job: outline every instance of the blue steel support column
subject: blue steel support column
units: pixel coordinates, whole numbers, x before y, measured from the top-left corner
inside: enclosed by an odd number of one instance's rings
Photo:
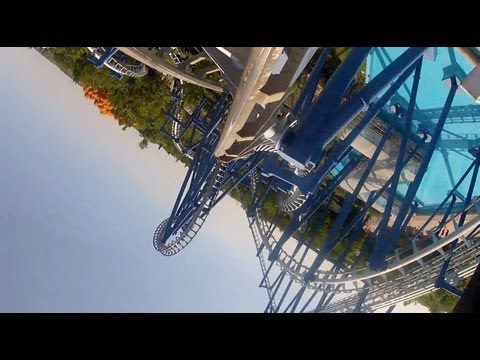
[[[394,309],[396,306],[397,305],[393,305],[391,306],[387,309],[386,313],[392,313]]]
[[[271,187],[275,180],[275,178],[270,178],[265,188],[261,194],[255,200],[255,194],[253,195],[252,204],[247,211],[248,216],[250,217],[254,217],[255,215],[255,210],[267,199],[267,195],[271,189]],[[255,190],[257,190],[255,193],[260,190],[260,186]]]
[[[457,289],[453,286],[445,282],[445,278],[446,272],[448,268],[450,262],[451,256],[449,256],[444,262],[440,271],[439,275],[436,280],[435,285],[436,288],[442,288],[461,298],[462,292]],[[443,226],[452,210],[454,205],[456,201],[456,195],[452,195],[452,200],[440,222],[440,226]],[[434,233],[438,237],[441,230],[439,226],[439,230]]]
[[[384,269],[385,263],[385,257],[391,252],[401,236],[400,227],[409,209],[424,176],[436,146],[439,139],[458,86],[456,80],[453,76],[451,79],[451,87],[443,110],[436,127],[427,151],[423,158],[416,175],[414,181],[410,184],[399,211],[391,230],[391,236],[387,238],[385,237],[376,242],[374,250],[370,260],[371,269],[376,270]]]
[[[335,286],[333,285],[327,285],[324,290],[322,295],[315,308],[314,307],[314,312],[317,313],[323,310],[329,303],[333,298],[336,294],[334,292],[330,293],[328,292],[331,288],[333,291],[338,290],[339,290],[341,286],[341,284],[339,284]],[[304,308],[309,305],[307,304],[306,303]],[[313,300],[313,298],[308,300]],[[302,311],[304,310],[303,308]]]
[[[383,215],[383,217],[380,223],[377,236],[384,237],[386,233],[398,187],[401,171],[401,166],[407,149],[408,141],[408,136],[403,136],[397,156],[393,177]],[[411,127],[413,114],[415,107],[421,70],[422,64],[422,57],[417,62],[416,68],[415,70],[413,84],[405,122],[405,131],[408,135]]]
[[[168,228],[165,230],[164,240],[173,233],[177,231],[184,222],[188,220],[196,208],[195,206],[201,198],[203,196],[206,194],[202,189],[200,192],[200,187],[206,182],[208,181],[209,172],[206,170],[211,169],[215,166],[215,160],[202,164],[201,171],[197,172],[200,174],[194,181],[190,187],[183,201],[182,205],[176,212],[172,212],[173,216],[168,223]],[[173,220],[177,220],[176,225],[172,228],[170,228],[171,224]]]
[[[333,285],[328,285],[326,286],[321,298],[317,304],[316,309],[315,307],[315,312],[318,312],[325,308],[331,301],[335,295],[333,291],[331,294],[327,291],[335,287],[334,291],[340,288],[341,284],[335,286]],[[346,256],[353,241],[350,240],[346,247],[337,261],[332,266],[330,271],[338,270],[343,262]],[[361,224],[359,223],[356,228],[362,228]],[[352,239],[355,237],[353,236],[350,238]]]
[[[441,288],[458,297],[458,298],[462,298],[463,292],[452,285],[446,282],[444,278],[445,274],[441,272],[435,283],[435,287],[437,288]],[[444,276],[441,279],[440,276]]]
[[[374,241],[374,236],[378,233],[379,225],[379,223],[376,228],[373,232],[373,234],[368,235],[365,240],[361,247],[359,255],[356,257],[351,267],[352,268],[356,268],[361,258],[366,255],[372,245],[373,245]],[[369,195],[367,202],[368,203],[372,201],[375,197],[377,193],[376,191],[372,191]],[[359,221],[359,225],[363,222]]]
[[[453,208],[457,198],[458,197],[454,194],[452,197],[452,199],[444,215],[439,223],[439,224],[443,226],[443,225],[447,220],[447,219],[451,212]],[[435,234],[438,238],[440,231],[441,233],[441,228],[439,228],[438,231],[435,232]]]
[[[309,250],[315,238],[315,236],[318,232],[321,227],[322,226],[323,226],[329,211],[329,209],[334,197],[330,195],[330,197],[327,204],[322,211],[320,216],[318,220],[316,221],[311,233],[311,235],[307,243],[305,244],[306,246],[302,255],[299,261],[299,266],[302,265]]]
[[[304,279],[307,283],[315,279],[315,273],[319,268],[334,245],[334,241],[352,208],[354,203],[357,199],[357,197],[363,187],[381,152],[392,130],[392,125],[390,124],[385,132],[374,153],[358,182],[358,183],[354,191],[345,198],[344,203],[331,228],[329,231],[327,238],[322,248],[307,272],[306,273]],[[343,239],[338,239],[339,241]]]
[[[248,169],[243,175],[236,179],[232,185],[227,189],[223,191],[222,195],[220,196],[213,202],[212,207],[216,205],[227,195],[240,183],[256,169],[259,164],[261,160],[260,154],[259,153],[254,155],[255,159],[252,162],[252,163]]]
[[[118,50],[117,48],[113,47],[109,48],[107,48],[104,53],[103,52],[98,60],[93,54],[88,54],[88,59],[94,64],[96,68],[100,68],[109,60],[115,55]]]
[[[466,207],[467,206],[469,205],[472,199],[473,193],[476,183],[478,175],[480,163],[480,156],[474,160],[475,164],[467,195],[464,202]],[[462,227],[466,218],[467,213],[466,211],[461,214],[458,225]]]
[[[176,201],[172,210],[172,214],[175,214],[177,211],[179,206],[182,199],[182,196],[191,177],[192,173],[194,173],[194,169],[197,166],[200,159],[200,155],[201,151],[197,151],[188,170],[183,182],[181,188],[179,192],[179,196],[177,197]],[[171,226],[174,220],[175,219],[171,216],[167,224],[165,232],[166,237],[168,237],[172,234],[167,232],[167,230],[171,229]]]
[[[415,235],[416,236],[421,233],[436,215],[443,207],[445,204],[455,193],[464,180],[468,175],[475,165],[475,162],[472,162],[460,179],[459,179],[457,183],[448,194],[442,202],[437,208],[430,216],[427,220],[420,228]]]
[[[306,288],[305,286],[302,286],[295,296],[286,308],[284,312],[287,312],[290,307],[291,305],[292,307],[290,311],[292,313],[294,313],[297,307],[305,292]]]
[[[294,107],[292,111],[298,118],[302,118],[301,117],[306,107],[307,109],[311,104],[320,79],[323,67],[328,56],[332,48],[326,46],[322,51],[313,70],[310,74],[306,83],[299,97],[296,102]]]
[[[283,303],[288,292],[289,292],[290,288],[293,283],[294,279],[292,278],[290,278],[290,279],[285,290],[284,291],[277,306],[276,312],[278,312],[280,310],[281,306]]]
[[[285,154],[303,164],[310,162],[317,164],[324,147],[367,106],[371,103],[376,96],[395,79],[411,69],[413,65],[423,54],[428,48],[410,48],[401,55],[347,102],[336,114],[338,97],[350,83],[352,79],[346,79],[346,69],[340,73],[337,79],[332,84],[340,88],[336,89],[329,85],[340,68],[335,73],[327,84],[321,95],[306,114],[304,119],[293,131],[289,131],[281,141],[281,149]],[[349,77],[354,75],[353,69],[356,65],[360,66],[370,49],[360,49],[353,51],[340,66],[352,66],[348,73]],[[387,100],[394,94],[407,78],[409,74],[398,85]],[[352,64],[345,62],[351,57]],[[364,128],[357,126],[360,132]],[[384,104],[380,105],[378,112],[382,108]],[[343,84],[337,83],[341,79]],[[373,113],[373,118],[377,113]],[[368,119],[364,126],[368,124]]]
[[[365,216],[364,219],[363,219],[356,224],[350,236],[347,241],[345,248],[342,252],[338,259],[335,261],[334,268],[336,270],[340,269],[341,266],[344,262],[350,250],[353,245],[359,238],[363,229],[363,226],[365,222]]]
[[[369,288],[365,288],[367,289],[362,290],[359,295],[359,299],[354,308],[353,313],[359,313],[361,312],[361,308],[368,294],[369,290]]]
[[[285,277],[286,273],[285,271],[282,271],[272,285],[272,289],[274,286],[275,288],[267,305],[265,311],[272,306],[272,303]],[[279,310],[278,309],[278,305],[276,310],[275,308],[275,311]]]
[[[363,207],[362,211],[358,214],[344,232],[340,234],[340,238],[344,237],[357,225],[359,221],[361,221],[368,211],[383,193],[388,187],[391,184],[392,178],[391,176],[380,189],[375,191],[371,192],[367,201]],[[418,143],[417,145],[409,154],[406,159],[403,163],[402,168],[406,166],[416,153],[419,147]]]
[[[319,302],[315,311],[318,312],[322,310],[329,305],[329,304],[333,299],[335,295],[335,293],[330,293],[332,294],[325,293],[325,298],[322,298],[322,303]],[[339,290],[341,286],[341,284],[337,284],[334,290]],[[333,285],[332,286],[333,288]]]
[[[249,189],[246,189],[243,193],[239,201],[242,205],[243,203],[243,201],[248,193],[250,193]]]
[[[300,240],[298,241],[293,252],[290,256],[290,260],[288,261],[287,266],[290,266],[301,247],[301,246],[305,244],[305,240],[307,236],[307,231],[305,231],[301,236]],[[301,261],[298,265],[299,268],[302,265],[303,261],[302,259],[302,263]],[[305,249],[308,250],[308,248]]]
[[[280,216],[281,211],[279,207],[278,206],[274,217],[271,224],[270,225],[267,230],[267,233],[264,235],[268,238],[270,238],[277,227],[278,225],[278,220]]]
[[[473,238],[477,236],[480,231],[480,225],[479,225],[469,234],[468,234],[467,238]]]
[[[338,67],[327,83],[316,101],[314,106],[307,112],[306,116],[309,120],[313,117],[321,119],[326,115],[336,110],[342,99],[345,95],[356,74],[371,51],[371,47],[355,47],[350,50],[350,52],[344,60]],[[302,136],[306,128],[302,128],[299,132],[299,136]],[[316,122],[319,123],[318,119]]]
[[[328,292],[324,291],[314,310],[315,312],[319,312],[325,308],[326,304],[326,300],[329,294]],[[330,285],[326,287],[329,289],[332,287]],[[335,295],[333,294],[329,295],[333,297]]]
[[[307,308],[309,305],[318,294],[318,291],[314,291],[309,298],[302,307],[299,312],[299,313],[303,313]]]
[[[201,196],[205,194],[200,190],[202,186],[207,180],[211,172],[217,161],[213,154],[213,150],[219,138],[211,138],[213,132],[224,118],[222,111],[222,105],[225,104],[226,96],[223,96],[217,103],[218,106],[212,119],[203,135],[200,145],[196,152],[187,172],[187,174],[183,182],[179,193],[164,231],[162,242],[165,243],[167,239],[181,227],[185,221],[187,221],[195,209],[195,205]]]
[[[409,213],[406,217],[405,220],[401,226],[400,231],[403,232],[410,221],[415,214],[418,208],[419,204],[416,202],[415,201],[413,205],[411,208]]]
[[[376,103],[371,106],[359,123],[347,136],[344,140],[335,146],[325,160],[323,165],[315,172],[320,181],[324,179],[327,175],[338,163],[348,150],[355,139],[360,133],[377,115],[390,98],[394,95],[415,69],[415,64],[413,64],[405,70]]]
[[[328,186],[319,194],[314,197],[310,197],[303,206],[292,214],[292,219],[286,228],[275,246],[269,255],[268,259],[271,261],[275,261],[283,245],[294,233],[300,227],[301,223],[306,222],[317,210],[329,196],[333,193],[335,189],[345,177],[349,174],[356,162],[352,159],[347,166],[338,174],[335,179],[330,182],[333,186]],[[299,217],[300,213],[304,207],[309,209],[304,218],[300,221]],[[316,201],[319,197],[321,201]]]
[[[436,287],[441,287],[459,297],[461,297],[463,293],[459,290],[445,281],[445,276],[452,258],[454,250],[459,239],[456,239],[450,244],[449,249],[450,255],[445,261],[440,272],[435,284]],[[475,165],[472,176],[470,184],[465,201],[465,206],[469,205],[471,201],[477,178],[480,165],[480,157],[477,157],[474,161]],[[464,211],[461,215],[458,224],[459,227],[463,226],[465,219],[466,219],[467,211]]]
[[[262,279],[259,285],[259,287],[263,287],[264,286],[263,284],[265,283],[269,273],[273,267],[274,263],[275,262],[271,262]]]

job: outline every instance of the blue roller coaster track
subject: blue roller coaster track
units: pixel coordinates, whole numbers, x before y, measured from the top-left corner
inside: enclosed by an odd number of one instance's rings
[[[170,216],[157,227],[153,239],[155,249],[167,256],[177,254],[195,238],[211,211],[234,189],[242,189],[251,199],[245,209],[262,271],[260,286],[266,288],[268,297],[265,312],[357,312],[392,311],[395,305],[442,288],[460,297],[462,293],[457,287],[459,281],[473,274],[480,260],[480,187],[477,179],[480,165],[480,129],[478,123],[480,88],[480,57],[476,48],[416,48],[394,49],[353,47],[332,73],[326,72],[326,64],[334,52],[333,48],[203,48],[201,55],[186,63],[208,59],[222,75],[222,92],[214,105],[203,102],[188,116],[182,115],[182,92],[175,87],[172,94],[174,99],[161,128],[190,160],[188,171]],[[305,78],[301,92],[291,106],[293,84]],[[271,199],[276,199],[276,213],[269,217],[264,214]],[[361,86],[356,86],[366,63],[367,81]],[[196,81],[185,77],[178,60],[179,80]],[[206,80],[203,74],[196,79]]]

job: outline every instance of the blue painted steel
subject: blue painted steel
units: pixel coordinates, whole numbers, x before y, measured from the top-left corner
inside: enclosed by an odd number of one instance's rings
[[[441,231],[441,227],[445,224],[454,206],[457,199],[456,195],[454,193],[452,196],[452,199],[443,216],[439,223],[438,227],[438,231],[435,232],[435,235],[438,237]]]
[[[248,184],[247,179],[257,167],[264,177],[256,187],[251,206],[248,210],[250,226],[254,226],[254,217],[272,193],[286,191],[293,185],[309,196],[300,208],[291,213],[291,220],[268,256],[271,262],[259,285],[265,286],[267,278],[286,241],[297,232],[298,241],[286,265],[292,265],[303,266],[307,253],[313,251],[318,254],[303,278],[306,283],[314,281],[317,271],[339,243],[346,246],[332,266],[332,272],[355,268],[366,255],[370,255],[368,264],[371,269],[383,269],[385,256],[391,253],[418,206],[424,204],[416,195],[448,117],[457,86],[455,72],[449,73],[452,85],[443,109],[418,109],[417,97],[422,69],[422,56],[428,48],[410,48],[388,65],[357,93],[345,98],[350,89],[356,73],[370,52],[371,48],[354,48],[329,80],[317,99],[312,103],[325,61],[331,49],[324,48],[292,111],[296,124],[286,132],[278,145],[280,154],[264,153],[253,158],[233,162],[227,166],[221,186],[226,192],[210,201],[213,207],[239,184]],[[225,118],[226,106],[215,108],[214,123],[201,115],[202,103],[186,121],[176,118],[180,95],[176,93],[176,99],[167,113],[167,121],[176,123],[181,127],[174,140],[181,141],[191,126],[204,135],[201,141],[186,147],[186,151],[195,150],[195,154],[166,229],[165,238],[176,232],[191,217],[200,198],[205,195],[202,190],[212,170],[218,163],[213,153],[220,134],[218,124]],[[330,229],[323,247],[319,251],[312,248],[316,233],[325,223],[335,190],[361,160],[350,152],[353,141],[376,118],[383,120],[387,127],[353,192],[345,197],[343,204]],[[371,191],[363,208],[351,222],[347,219],[393,128],[402,136],[396,159],[395,168],[392,175],[379,190]],[[353,245],[357,242],[368,219],[368,212],[379,199],[385,204],[382,219],[373,233],[363,242],[361,250],[349,265],[346,261]],[[279,311],[294,281],[291,277],[277,306],[273,309],[274,300],[285,278],[287,270],[283,269],[270,288],[269,299],[265,312]],[[421,148],[425,150],[414,180],[409,186],[400,183],[400,174]],[[443,211],[442,225],[456,206],[456,192],[468,171],[452,189],[433,215]],[[283,167],[278,155],[300,165],[315,165],[315,171],[305,176],[298,176],[287,166]],[[329,304],[340,285],[327,285],[315,309],[319,312]],[[295,312],[308,288],[302,284],[283,311]],[[391,230],[387,235],[388,223],[402,186],[408,188]],[[327,150],[326,146],[355,118],[358,122],[344,139]],[[281,212],[277,209],[273,221],[262,229],[262,236],[270,237],[275,229]],[[415,134],[419,129],[433,129],[439,112],[439,118],[429,144]],[[469,190],[464,203],[470,202],[480,160],[477,161]],[[445,283],[445,276],[450,258],[445,263],[437,284],[448,289],[452,285]],[[368,288],[364,287],[354,310],[359,312],[368,294]],[[392,114],[386,109],[389,101],[390,105],[401,104],[403,111]],[[314,291],[300,311],[304,311],[319,291]],[[456,174],[453,168],[448,168],[452,185]],[[401,87],[407,89],[408,97],[398,94]],[[299,262],[297,256],[303,245],[304,249]],[[443,207],[449,199],[453,199],[448,208]],[[443,145],[446,149],[453,144],[445,141]],[[265,247],[262,242],[257,254]],[[166,122],[162,128],[168,134]],[[414,150],[409,149],[411,143],[415,143]],[[454,109],[462,115],[464,110]],[[422,128],[418,128],[419,117]],[[463,223],[466,213],[461,216]]]
[[[419,229],[414,236],[418,236],[421,232],[423,232],[428,225],[439,212],[443,209],[444,209],[444,206],[450,198],[451,197],[455,195],[456,191],[458,188],[463,182],[475,165],[475,162],[472,162],[470,166],[467,169],[462,176],[457,182],[455,185],[449,192],[445,198],[437,207],[431,214],[429,218],[427,220]]]
[[[290,279],[285,290],[284,291],[280,299],[280,300],[277,305],[277,310],[281,308],[281,306],[283,303],[285,299],[285,298],[289,291],[294,280],[295,279],[291,278]]]
[[[356,158],[352,158],[348,165],[328,183],[324,190],[309,198],[300,209],[296,210],[293,214],[290,222],[282,234],[277,243],[269,255],[268,259],[272,261],[276,260],[283,245],[303,223],[309,220],[310,218],[318,209],[328,197],[332,195],[335,189],[352,170],[359,160]],[[306,211],[302,209],[309,209],[300,221],[300,215]]]
[[[396,306],[397,305],[393,305],[391,306],[387,309],[386,313],[392,313],[394,309]]]
[[[456,94],[450,110],[439,142],[430,162],[425,176],[415,196],[420,206],[418,213],[429,214],[444,198],[458,178],[470,164],[471,158],[467,150],[478,144],[479,136],[478,130],[480,105],[476,104],[473,98],[459,88]],[[457,50],[445,48],[438,48],[438,56],[435,62],[425,60],[422,72],[413,119],[413,132],[411,141],[415,141],[417,130],[425,129],[432,133],[444,107],[444,103],[450,88],[450,80],[442,81],[444,68],[453,62],[458,63],[468,74],[474,67]],[[380,48],[373,51],[370,57],[367,72],[367,78],[374,77],[390,62],[406,50],[404,48]],[[397,93],[399,98],[409,98],[412,85],[412,78]],[[459,199],[465,196],[469,184],[465,184],[459,188]],[[405,184],[399,187],[398,195],[403,197],[409,187]],[[455,51],[455,58],[453,59],[448,55]],[[382,119],[388,120],[387,116],[382,115]],[[475,190],[480,191],[480,183]],[[437,176],[444,173],[450,176]],[[380,59],[380,52],[384,60]],[[394,104],[394,97],[390,105]],[[448,159],[444,155],[448,153]]]
[[[409,214],[406,216],[405,220],[401,226],[400,230],[402,234],[408,225],[409,224],[411,219],[416,213],[418,209],[419,204],[418,203],[414,201],[413,205],[410,210]]]
[[[332,48],[326,47],[322,51],[317,62],[306,83],[300,95],[296,101],[295,105],[292,111],[297,118],[301,121],[304,111],[311,106],[313,98],[319,82],[322,73],[323,67]]]
[[[254,217],[256,214],[256,209],[260,207],[267,200],[267,196],[271,188],[275,181],[275,179],[271,177],[268,181],[267,186],[261,190],[261,186],[257,186],[257,187],[253,195],[253,199],[252,203],[248,209],[247,208],[247,213],[248,217]]]
[[[264,287],[264,285],[268,276],[270,272],[273,267],[274,263],[272,262],[271,262],[264,275],[259,285],[259,287]]]
[[[443,110],[428,148],[422,159],[421,163],[417,171],[414,181],[410,184],[394,223],[391,229],[390,237],[383,237],[376,242],[375,247],[369,262],[372,270],[379,270],[385,268],[386,265],[385,258],[393,249],[397,243],[401,235],[400,228],[416,194],[427,168],[441,133],[456,91],[458,86],[455,78],[451,78],[451,88]]]
[[[285,277],[286,273],[285,271],[282,271],[278,276],[275,281],[271,285],[274,289],[267,305],[264,312],[267,312],[268,309],[272,307],[272,303],[275,298],[276,294],[278,291]],[[278,304],[277,307],[278,309]]]
[[[339,236],[340,239],[344,238],[365,216],[370,209],[371,209],[373,205],[391,184],[393,177],[392,175],[379,190],[373,191],[370,193],[369,197],[362,210],[352,221]],[[417,152],[419,146],[417,145],[409,154],[405,160],[402,165],[402,169],[404,168]]]
[[[305,248],[299,261],[299,267],[303,264],[307,254],[312,245],[316,235],[322,226],[324,226],[328,214],[330,210],[330,207],[335,196],[331,195],[327,201],[326,205],[322,209],[319,217],[313,225],[311,233],[309,239],[305,244]],[[305,240],[305,237],[302,237],[302,240]],[[307,233],[305,231],[305,236]]]
[[[333,224],[330,229],[326,240],[321,250],[305,275],[304,280],[308,282],[315,280],[315,273],[333,248],[335,244],[335,239],[340,242],[342,239],[337,237],[340,230],[352,209],[357,198],[377,160],[384,146],[387,141],[392,130],[392,126],[389,126],[383,135],[371,159],[369,159],[368,164],[358,182],[356,187],[352,193],[347,195],[340,211],[337,215]]]
[[[241,168],[246,170],[241,176],[237,177],[229,187],[222,191],[222,195],[214,200],[211,206],[213,207],[216,205],[227,195],[234,189],[254,171],[257,167],[262,159],[261,154],[257,153],[258,154],[253,155],[253,159],[249,162],[248,166]],[[229,179],[225,179],[225,183],[227,183]],[[230,178],[234,176],[232,171],[232,175],[228,178]]]
[[[350,236],[348,237],[346,246],[345,247],[341,254],[335,262],[332,270],[336,270],[341,268],[341,267],[344,263],[349,252],[354,243],[358,240],[362,233],[363,227],[365,223],[366,220],[364,216],[364,219],[363,219],[357,223],[352,231]],[[373,195],[373,192],[369,193]]]
[[[453,255],[453,251],[455,248],[458,241],[456,238],[450,245],[448,250],[450,254],[443,264],[439,275],[435,283],[436,287],[444,288],[446,290],[459,297],[461,297],[463,293],[459,290],[446,282],[445,277],[447,271]],[[478,175],[480,164],[480,156],[475,159],[473,163],[475,164],[468,192],[465,201],[465,206],[468,206],[471,202]],[[466,219],[467,211],[464,211],[461,215],[457,226],[463,226],[465,219]],[[446,219],[447,214],[443,217]]]
[[[288,312],[291,306],[291,308],[290,312],[293,313],[294,313],[297,307],[305,292],[306,288],[307,287],[301,287],[300,289],[295,296],[288,305],[284,311],[284,312]]]
[[[361,309],[364,302],[369,291],[369,288],[366,288],[360,292],[358,301],[357,302],[353,311],[354,313],[358,313],[361,312]]]
[[[370,48],[358,48],[353,50],[328,82],[322,94],[312,106],[301,123],[293,130],[287,132],[280,145],[281,150],[292,158],[303,164],[310,162],[316,164],[325,146],[352,120],[373,101],[376,95],[378,94],[394,80],[410,69],[417,59],[421,57],[427,48],[413,48],[409,49],[391,64],[349,100],[337,111],[337,105],[356,72],[370,51]],[[398,86],[387,98],[374,115],[379,111],[398,88]],[[363,128],[357,126],[357,135]],[[405,81],[401,81],[399,86]]]
[[[384,211],[383,212],[383,217],[379,225],[377,236],[382,237],[387,236],[387,229],[396,196],[402,168],[401,167],[407,147],[408,141],[408,137],[403,136],[401,142],[399,151],[397,156],[394,173],[392,177],[392,183],[390,187],[388,196]],[[405,131],[407,134],[410,130],[412,122],[412,118],[417,96],[418,86],[420,78],[420,74],[422,65],[422,57],[417,62],[417,63],[414,75],[414,80],[412,90],[405,122]]]
[[[110,47],[112,48],[106,48],[105,50],[98,59],[92,54],[87,55],[88,60],[89,60],[94,64],[96,68],[100,68],[117,53],[118,49],[114,47]]]
[[[351,132],[347,136],[343,141],[333,147],[329,155],[325,158],[323,163],[318,170],[315,171],[315,176],[317,180],[317,185],[313,188],[312,192],[316,191],[323,180],[341,160],[345,156],[345,152],[349,151],[350,146],[363,129],[374,119],[387,102],[407,79],[415,69],[416,64],[413,64],[405,70],[378,101],[370,107],[363,118]],[[291,176],[290,180],[294,182],[296,178]],[[276,176],[276,175],[271,169],[271,173]]]
[[[213,153],[213,151],[219,138],[218,136],[210,136],[217,127],[220,122],[225,119],[223,109],[227,105],[226,96],[222,96],[217,102],[214,116],[209,123],[192,160],[170,216],[165,227],[161,242],[165,244],[168,239],[185,225],[199,205],[201,198],[205,196],[211,196],[205,193],[211,190],[204,186],[211,176],[212,170],[216,165],[217,161]]]

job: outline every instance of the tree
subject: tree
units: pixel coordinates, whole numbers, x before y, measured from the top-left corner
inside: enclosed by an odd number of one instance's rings
[[[438,289],[433,292],[422,296],[414,300],[405,302],[405,306],[411,303],[418,303],[428,308],[431,313],[448,313],[452,312],[459,299],[459,298],[443,289]],[[471,278],[471,276],[459,282],[457,288],[463,291],[467,286]]]
[[[142,150],[148,147],[149,142],[148,141],[148,140],[144,138],[145,139],[142,139],[139,143],[140,150],[141,148]]]
[[[81,85],[101,90],[115,109],[115,116],[122,130],[132,127],[138,131],[142,138],[138,145],[142,149],[147,148],[149,143],[154,143],[171,155],[185,164],[189,164],[189,159],[180,152],[171,139],[161,129],[166,120],[165,114],[172,101],[170,90],[173,79],[169,77],[150,71],[148,75],[138,78],[125,77],[120,80],[113,78],[110,74],[110,69],[103,67],[98,69],[86,58],[89,53],[88,48],[67,48],[57,47],[48,49],[50,55],[61,69]],[[193,109],[206,97],[206,106],[210,107],[218,96],[216,92],[184,82],[181,86],[183,90],[183,107]],[[278,208],[277,194],[271,193],[261,213],[263,218],[268,221],[272,221]],[[330,211],[326,220],[319,231],[315,235],[314,246],[318,247],[322,245],[325,240],[335,215]],[[248,207],[252,200],[252,194],[245,194],[250,190],[241,184],[230,195],[242,202],[242,206]],[[323,84],[342,60],[339,53],[329,57],[327,61],[327,71],[322,76]],[[291,217],[282,211],[277,220],[279,229],[285,229]],[[293,90],[298,93],[308,76],[302,75]],[[185,57],[199,51],[193,48],[180,48]],[[366,237],[362,236],[349,253],[358,250]],[[318,217],[314,216],[310,222],[307,230],[310,234]],[[338,193],[336,197],[338,203],[342,202],[343,193]],[[337,251],[339,254],[342,248],[338,247]],[[199,64],[196,69],[201,69]]]

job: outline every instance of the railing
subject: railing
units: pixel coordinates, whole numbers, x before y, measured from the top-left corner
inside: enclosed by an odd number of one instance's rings
[[[311,289],[319,291],[327,290],[327,284],[343,284],[345,285],[330,292],[345,293],[357,292],[360,287],[358,282],[366,282],[368,287],[375,288],[386,280],[398,282],[404,278],[415,279],[425,276],[425,269],[434,266],[437,274],[446,257],[443,248],[456,239],[463,240],[462,244],[467,242],[464,235],[480,224],[480,216],[478,216],[462,227],[457,229],[445,238],[439,239],[434,235],[438,228],[430,229],[430,236],[423,238],[429,242],[423,244],[422,248],[416,244],[419,235],[412,239],[413,248],[398,251],[387,260],[387,270],[376,272],[372,272],[366,269],[345,269],[341,272],[336,272],[320,270],[316,271],[316,281],[305,284],[303,278],[309,267],[293,258],[282,248],[276,261],[279,266],[298,282]],[[450,269],[463,266],[462,264],[480,256],[480,247],[476,239],[474,245],[472,241],[468,241],[468,252],[461,246],[457,246],[451,262]],[[266,237],[268,225],[265,221],[261,220],[258,213],[251,225],[257,227],[259,238],[263,243],[266,251],[271,252],[277,241],[273,235]],[[469,274],[479,261],[475,260],[471,267],[465,270]],[[451,222],[463,212],[451,216]],[[315,252],[317,250],[309,249]],[[477,198],[474,203],[478,202]]]
[[[169,218],[163,221],[157,228],[154,234],[153,241],[155,249],[166,256],[171,256],[177,254],[187,246],[191,242],[203,225],[209,213],[211,206],[219,192],[219,184],[221,184],[225,174],[225,165],[222,164],[216,167],[212,170],[212,175],[206,186],[209,188],[204,195],[197,206],[197,208],[190,217],[190,218],[182,227],[179,233],[171,243],[164,243],[162,242],[165,231],[165,227],[168,222]]]
[[[119,62],[119,61],[112,57],[106,63],[105,61],[105,66],[118,73],[125,76],[134,77],[142,77],[148,73],[148,68],[144,64],[134,65],[125,65]],[[105,52],[105,48],[101,47],[89,47],[88,49],[92,52],[98,60],[103,52]]]

